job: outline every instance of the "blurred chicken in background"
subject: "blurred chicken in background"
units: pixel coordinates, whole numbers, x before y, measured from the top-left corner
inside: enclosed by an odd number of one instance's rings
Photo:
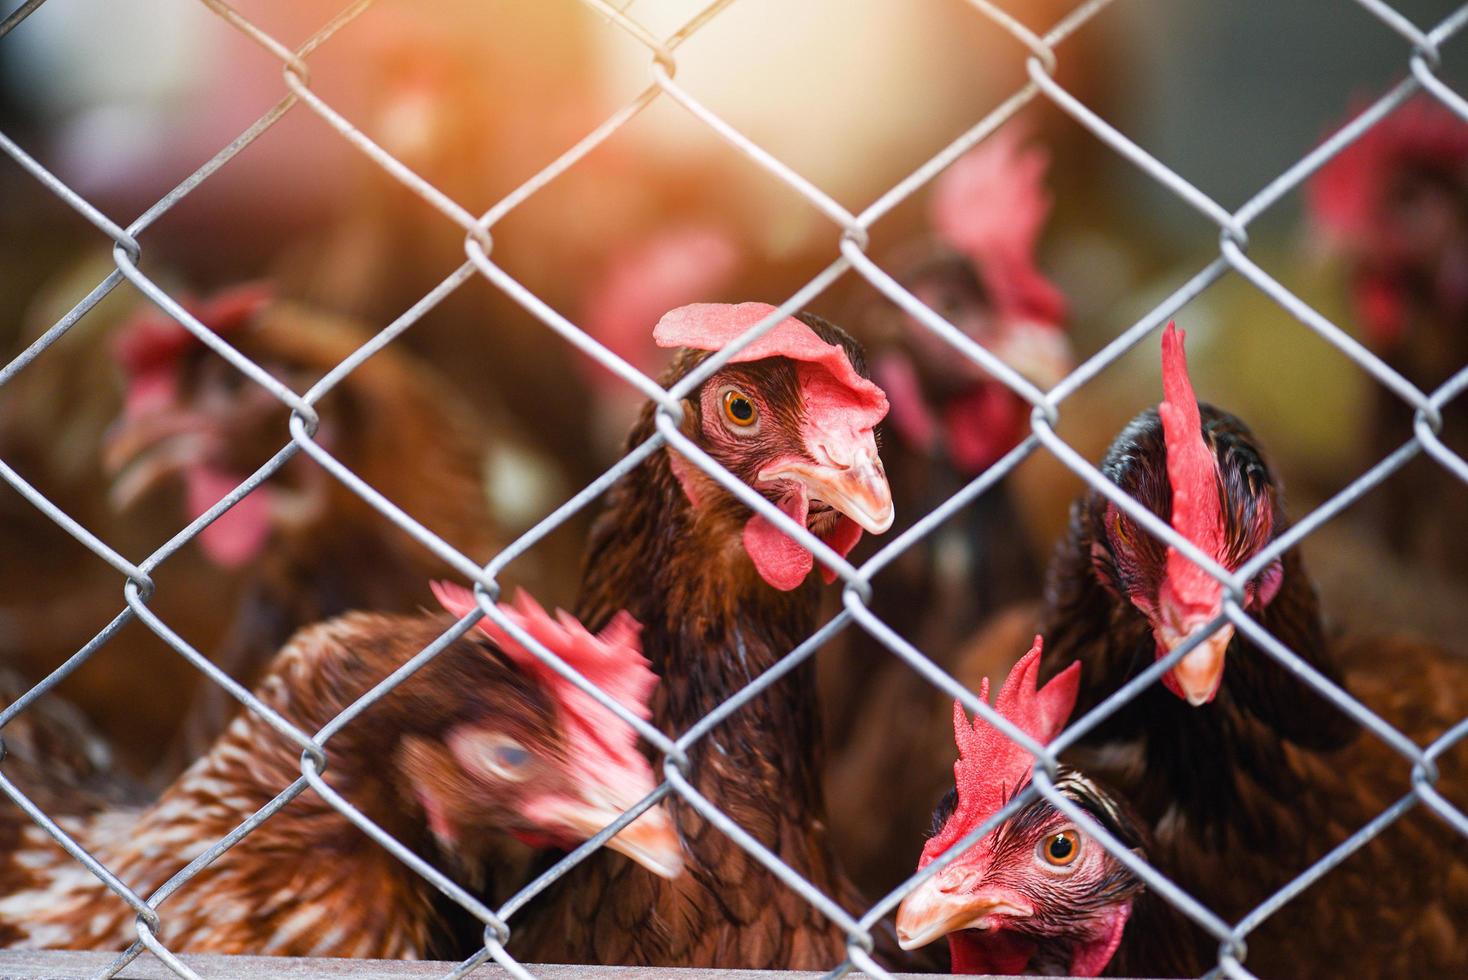
[[[299,627],[354,609],[409,612],[428,598],[423,582],[445,569],[440,560],[302,452],[200,533],[196,541],[213,565],[245,572],[239,608],[219,618],[222,628],[209,654],[222,669],[248,686],[264,661]],[[286,406],[158,310],[143,310],[121,329],[114,342],[127,387],[123,412],[108,434],[104,452],[114,506],[124,509],[160,486],[182,483],[184,513],[179,526],[205,512],[279,451],[289,440]],[[503,541],[482,482],[483,463],[501,419],[485,422],[469,413],[444,381],[405,350],[389,347],[359,365],[316,403],[322,423],[312,439],[376,491],[474,561],[487,562]],[[271,299],[269,289],[250,284],[191,305],[192,314],[292,391],[304,392],[370,337],[357,322]],[[184,726],[184,761],[216,736],[233,705],[225,692],[210,684]],[[516,570],[530,578],[543,555],[537,554]]]
[[[1344,260],[1352,312],[1368,346],[1392,368],[1430,395],[1456,373],[1468,368],[1468,124],[1431,98],[1422,95],[1399,107],[1326,165],[1309,185],[1310,214],[1321,245]],[[1468,578],[1468,554],[1459,535],[1442,533],[1445,528],[1468,528],[1468,486],[1425,453],[1412,460],[1367,498],[1370,517],[1393,550],[1417,570]],[[1373,464],[1412,438],[1413,410],[1388,388],[1376,383],[1365,448]],[[1468,401],[1460,397],[1443,406],[1441,441],[1461,459],[1468,455]]]
[[[136,291],[124,284],[115,289],[61,338],[0,388],[0,459],[82,527],[128,559],[141,560],[181,526],[161,501],[145,501],[129,515],[120,515],[108,502],[101,450],[104,434],[123,407],[119,371],[108,355],[110,333],[139,301]],[[16,695],[68,660],[125,609],[124,577],[6,484],[0,487],[0,664],[13,671]],[[58,692],[88,716],[102,732],[114,759],[139,773],[151,764],[176,724],[176,709],[196,681],[196,671],[139,623],[125,626],[62,683]],[[237,587],[232,575],[211,575],[205,558],[188,548],[153,574],[163,591],[148,601],[151,609],[187,637],[213,637],[219,608],[231,607]],[[20,320],[19,346],[30,343],[51,327],[113,267],[102,254],[85,253],[38,289]]]
[[[934,184],[928,212],[932,235],[899,249],[886,265],[917,299],[1045,391],[1063,377],[1071,363],[1064,296],[1037,266],[1036,249],[1052,204],[1044,182],[1049,155],[1017,125],[1002,129],[952,165]],[[865,633],[849,631],[849,648],[827,661],[828,737],[836,748],[830,780],[834,828],[862,885],[874,892],[892,887],[911,871],[898,841],[920,832],[946,776],[942,766],[915,762],[939,759],[948,734],[940,712],[910,710],[933,699],[933,688]],[[873,372],[893,405],[884,451],[901,520],[910,527],[1013,449],[1029,432],[1029,404],[906,312],[881,299],[867,306],[868,333],[874,337]],[[1008,670],[1018,644],[973,636],[985,622],[1012,603],[1038,599],[1041,585],[1038,558],[1006,480],[985,493],[896,560],[876,578],[872,609],[882,619],[951,672],[964,663],[976,676]],[[902,819],[876,822],[861,818],[861,810],[893,798],[914,802]],[[860,722],[871,717],[893,718],[893,725],[875,729]],[[994,663],[981,662],[984,650],[995,653]]]
[[[1064,297],[1036,266],[1036,248],[1052,204],[1044,183],[1049,154],[1037,144],[1026,145],[1024,131],[1014,126],[1003,129],[951,166],[934,185],[929,211],[935,235],[890,260],[899,280],[916,298],[1044,391],[1058,382],[1072,367]],[[873,371],[893,401],[892,433],[914,518],[927,513],[997,461],[1029,434],[1030,404],[907,313],[883,301],[871,311],[885,346],[874,356]],[[934,536],[960,570],[946,586],[960,612],[943,618],[959,636],[968,633],[988,608],[1034,593],[1039,574],[1019,517],[1007,493],[985,493],[964,515]]]

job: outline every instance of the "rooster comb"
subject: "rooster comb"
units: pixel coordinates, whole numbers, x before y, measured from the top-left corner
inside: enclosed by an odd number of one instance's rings
[[[788,316],[728,360],[737,363],[781,357],[822,367],[838,384],[821,386],[806,393],[807,409],[837,411],[848,415],[855,428],[871,428],[885,416],[889,404],[881,388],[857,372],[842,347],[824,342],[804,321]],[[681,347],[709,351],[719,351],[777,310],[765,303],[748,302],[739,304],[691,304],[671,310],[660,319],[654,330],[654,341],[663,348]]]
[[[1066,304],[1061,291],[1040,272],[1035,263],[1035,249],[1051,208],[1051,197],[1044,184],[1050,156],[1042,146],[1024,143],[1027,134],[1023,127],[1011,125],[1001,129],[950,166],[936,182],[930,206],[930,221],[942,241],[968,258],[1000,313],[1058,323],[1066,317]]]
[[[957,802],[951,817],[924,849],[924,863],[933,859],[1003,806],[1029,779],[1035,759],[1031,753],[997,728],[976,716],[970,724],[961,702],[954,701],[954,731],[959,757],[954,766]],[[1041,687],[1037,684],[1043,641],[1037,634],[1030,650],[1010,671],[992,707],[1037,743],[1048,744],[1066,724],[1077,698],[1080,676],[1080,662],[1073,663]],[[986,677],[980,685],[980,700],[988,701],[989,683]]]
[[[114,341],[114,353],[126,373],[132,377],[170,364],[182,353],[198,341],[183,325],[163,311],[151,306],[131,316],[120,328]],[[247,283],[219,292],[208,300],[200,301],[192,297],[184,297],[180,303],[186,311],[206,327],[218,334],[230,333],[247,323],[273,299],[273,290],[267,283]]]
[[[1186,334],[1170,322],[1162,336],[1162,369],[1164,400],[1157,406],[1165,437],[1167,474],[1172,494],[1171,526],[1208,556],[1224,560],[1226,539],[1216,456],[1203,437],[1200,411],[1188,372],[1184,344]],[[1214,616],[1222,593],[1221,585],[1210,574],[1170,546],[1167,551],[1163,596],[1179,611]]]
[[[1322,227],[1343,241],[1359,246],[1367,243],[1383,200],[1393,185],[1393,177],[1401,168],[1417,163],[1437,169],[1468,166],[1468,127],[1452,112],[1431,98],[1420,97],[1410,100],[1378,122],[1326,164],[1308,185],[1308,207]]]
[[[512,604],[502,603],[497,607],[506,618],[630,712],[643,720],[651,717],[649,698],[658,680],[640,651],[639,625],[627,612],[619,612],[601,632],[592,635],[576,618],[559,609],[553,618],[526,592],[518,591]],[[552,694],[583,767],[593,770],[607,764],[622,768],[647,765],[636,749],[637,732],[608,708],[568,680],[487,616],[477,625],[518,669],[535,680]],[[480,609],[473,593],[459,585],[435,581],[430,587],[443,608],[459,618]]]

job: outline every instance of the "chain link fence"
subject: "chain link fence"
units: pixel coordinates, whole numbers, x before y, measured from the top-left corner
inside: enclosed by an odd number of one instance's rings
[[[1468,464],[1439,440],[1442,407],[1468,388],[1468,367],[1433,392],[1422,391],[1262,269],[1248,254],[1250,226],[1331,159],[1418,92],[1426,92],[1468,123],[1468,102],[1439,79],[1440,47],[1468,23],[1468,5],[1426,30],[1381,0],[1354,0],[1381,23],[1384,41],[1403,44],[1407,77],[1236,209],[1227,209],[1112,126],[1055,79],[1068,40],[1114,1],[1088,0],[1038,35],[995,2],[968,0],[971,7],[1028,52],[1027,81],[984,118],[856,214],[741,132],[677,81],[679,48],[735,0],[714,1],[665,38],[656,37],[620,5],[602,0],[581,1],[647,51],[650,77],[645,90],[480,216],[470,212],[371,140],[312,90],[310,58],[340,30],[370,7],[371,0],[355,2],[294,50],[220,0],[201,1],[224,22],[279,60],[288,94],[196,171],[125,227],[78,194],[3,133],[0,147],[32,177],[111,240],[116,269],[0,372],[0,387],[24,371],[124,279],[252,382],[290,409],[290,441],[259,470],[142,561],[132,561],[101,540],[0,460],[0,478],[122,576],[126,607],[83,648],[0,714],[0,730],[136,619],[301,750],[301,778],[149,895],[140,894],[93,857],[0,770],[0,788],[59,844],[136,912],[137,941],[100,974],[113,976],[147,949],[181,978],[198,975],[159,939],[170,895],[308,787],[485,925],[483,949],[451,971],[456,978],[491,960],[520,978],[533,975],[506,951],[518,910],[644,811],[670,795],[680,798],[846,932],[849,956],[829,974],[889,975],[872,959],[872,930],[911,890],[1027,804],[1042,796],[1103,844],[1108,852],[1220,942],[1216,972],[1246,977],[1245,941],[1264,920],[1414,807],[1425,806],[1468,837],[1468,817],[1435,790],[1438,757],[1468,735],[1468,718],[1430,745],[1420,748],[1254,623],[1241,606],[1247,581],[1422,452],[1468,484]],[[485,905],[354,809],[322,780],[333,736],[478,620],[468,616],[318,732],[301,731],[228,676],[150,610],[154,570],[301,452],[475,585],[482,612],[634,728],[655,750],[666,778],[653,794],[495,909]],[[1054,787],[1057,757],[1172,667],[1214,628],[1227,622],[1399,753],[1411,772],[1411,791],[1237,923],[1227,922],[1128,850]],[[1415,412],[1414,437],[1295,524],[1242,567],[1231,573],[1114,485],[1055,431],[1067,399],[1231,270],[1237,273],[1395,394]],[[1031,454],[1045,450],[1154,535],[1207,570],[1224,587],[1224,615],[1072,724],[1048,748],[1035,744],[869,611],[873,575],[999,482]],[[858,566],[852,565],[711,459],[680,432],[681,400],[746,346],[849,273],[862,278],[938,337],[1033,406],[1030,435],[996,464]],[[688,731],[670,738],[568,669],[496,606],[501,571],[662,447],[670,447],[810,550],[841,578],[843,609],[835,618]],[[1046,100],[1218,228],[1218,256],[1049,391],[1041,390],[912,295],[867,254],[868,230],[1027,105]],[[495,226],[660,99],[671,100],[830,219],[833,241],[831,262],[759,324],[666,391],[552,308],[495,262]],[[801,877],[693,788],[687,771],[689,747],[818,650],[831,636],[852,626],[868,632],[925,679],[1025,746],[1037,759],[1032,783],[939,859],[857,917]],[[486,278],[556,334],[658,406],[654,435],[481,567],[370,486],[316,441],[317,403],[355,369],[475,275]],[[150,227],[290,111],[311,113],[464,232],[465,262],[368,342],[303,393],[289,389],[207,327],[138,267]],[[26,0],[0,23],[0,43],[45,1]]]

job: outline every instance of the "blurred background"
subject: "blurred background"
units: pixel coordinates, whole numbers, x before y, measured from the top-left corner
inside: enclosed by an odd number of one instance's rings
[[[782,301],[838,256],[839,229],[666,96],[494,226],[493,261],[544,302],[655,376],[665,360],[648,339],[657,315],[686,301]],[[1025,48],[962,0],[737,0],[677,51],[679,85],[851,211],[863,209],[1025,84]],[[637,95],[651,82],[648,51],[577,0],[378,0],[308,56],[313,93],[470,213],[488,210]],[[1345,0],[1237,0],[1229,4],[1118,0],[1060,45],[1058,79],[1067,90],[1226,208],[1235,209],[1406,72],[1409,44]],[[252,353],[306,386],[446,279],[464,260],[462,231],[371,161],[302,103],[141,234],[143,271],[176,296],[203,299],[245,282],[263,282],[291,311],[281,337],[335,337],[321,352]],[[288,94],[277,59],[194,0],[51,0],[0,41],[0,130],[119,225],[131,222]],[[442,506],[448,493],[404,461],[452,424],[428,410],[349,414],[371,437],[332,449],[403,509],[483,562],[614,462],[639,399],[491,283],[473,274],[375,359],[410,358],[427,395],[491,433],[476,484],[494,531],[483,543]],[[1040,97],[1009,125],[1045,158],[1050,211],[1033,262],[1064,296],[1065,360],[1080,364],[1218,255],[1216,228]],[[1368,435],[1377,386],[1365,373],[1238,276],[1229,276],[1180,311],[1198,393],[1252,421],[1283,475],[1295,517],[1341,489],[1381,457]],[[106,448],[128,410],[129,378],[114,354],[115,335],[150,305],[126,282],[0,391],[0,458],[124,555],[140,560],[186,524],[178,487],[124,501]],[[0,657],[34,681],[75,653],[123,608],[120,576],[0,484]],[[1014,548],[1027,571],[996,562],[976,504],[978,543],[935,546],[889,572],[895,596],[911,574],[925,622],[894,623],[939,657],[993,617],[981,565],[1019,600],[1039,594],[1038,574],[1081,482],[1041,451],[1004,482]],[[9,158],[0,156],[0,358],[7,363],[113,270],[109,241]],[[1306,543],[1332,615],[1343,623],[1417,631],[1464,644],[1463,581],[1402,562],[1356,506]],[[142,774],[175,735],[176,713],[140,706],[160,688],[188,697],[198,673],[135,622],[62,686],[110,733],[121,756]],[[228,647],[240,607],[272,594],[260,576],[304,574],[226,560],[190,544],[160,568],[154,609],[202,652]],[[1341,262],[1314,232],[1297,190],[1250,227],[1250,258],[1335,321],[1363,338]],[[1149,339],[1085,386],[1063,408],[1059,434],[1096,461],[1121,425],[1159,398],[1157,349]],[[822,651],[837,772],[882,651],[858,637]],[[571,603],[588,510],[509,565],[504,581],[532,586],[544,602]],[[893,336],[896,308],[851,272],[809,305],[881,351]],[[873,226],[870,255],[895,275],[934,238],[932,183]],[[907,524],[979,471],[918,452],[893,482]],[[239,0],[239,12],[291,48],[340,13],[340,2]],[[667,35],[702,6],[689,0],[620,2],[655,34]],[[1005,0],[1004,9],[1039,32],[1071,10],[1070,0]],[[1394,6],[1418,24],[1433,25],[1457,6],[1448,0],[1402,0]],[[270,417],[275,440],[236,462],[240,478],[288,441],[283,408]],[[933,591],[959,594],[954,612],[922,602]],[[424,577],[451,573],[419,547]],[[350,566],[362,554],[345,545],[332,560]]]

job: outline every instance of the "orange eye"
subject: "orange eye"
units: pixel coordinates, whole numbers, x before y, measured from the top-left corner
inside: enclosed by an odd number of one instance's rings
[[[758,414],[754,404],[750,398],[736,389],[730,389],[725,392],[722,399],[723,411],[726,419],[732,424],[742,428],[751,426],[758,420]]]
[[[1073,863],[1080,853],[1081,845],[1078,833],[1071,828],[1049,836],[1042,841],[1040,847],[1040,854],[1046,862],[1055,867],[1066,867]]]

